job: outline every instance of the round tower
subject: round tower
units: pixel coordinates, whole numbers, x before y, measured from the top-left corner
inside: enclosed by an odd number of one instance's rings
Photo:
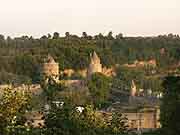
[[[44,63],[42,64],[41,71],[41,78],[43,81],[47,81],[48,78],[50,78],[56,81],[60,80],[59,79],[59,64],[55,62],[55,61],[52,56],[48,55],[48,56],[45,60],[44,58]]]

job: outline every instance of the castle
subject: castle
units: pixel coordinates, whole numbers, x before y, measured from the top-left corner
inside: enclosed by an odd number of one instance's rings
[[[61,74],[65,74],[63,75],[70,77],[75,73],[76,73],[80,74],[82,77],[86,78],[89,78],[92,74],[96,73],[100,73],[104,74],[104,75],[109,77],[112,76],[116,76],[115,67],[107,68],[108,67],[103,67],[101,62],[100,58],[95,51],[94,52],[90,54],[90,62],[89,66],[85,69],[83,69],[76,71],[73,69],[66,69],[63,71],[61,71]]]
[[[70,80],[72,79],[64,80],[59,80],[59,76],[62,75],[64,75],[70,77],[75,73],[77,72],[78,73],[85,78],[89,79],[90,78],[92,74],[97,73],[101,73],[107,76],[115,76],[115,69],[113,68],[107,68],[102,66],[101,61],[96,52],[94,50],[94,52],[90,54],[90,63],[88,68],[83,70],[76,71],[72,69],[65,69],[64,71],[60,71],[59,68],[59,64],[56,62],[55,61],[52,56],[48,55],[46,59],[44,59],[44,63],[41,66],[40,74],[41,76],[41,80],[46,83],[47,83],[48,80],[46,79],[51,78],[54,80],[58,83],[64,82],[63,83],[67,86],[76,86],[76,87],[84,85],[84,84],[83,80]]]
[[[59,63],[56,62],[52,56],[48,55],[43,61],[40,68],[40,74],[41,82],[46,83],[47,83],[49,78],[50,78],[59,83],[63,82],[66,86],[80,87],[84,85],[84,80],[59,80],[59,78],[60,74],[65,73],[72,75],[75,71],[71,69],[65,69],[64,71],[60,72],[59,67]],[[109,69],[105,67],[103,69],[100,59],[96,53],[97,52],[92,52],[94,53],[90,54],[90,63],[88,68],[83,70],[81,75],[88,78],[89,77],[93,74],[99,72],[97,73],[101,73],[107,76],[111,76],[115,74],[114,70],[110,68],[111,69]],[[8,85],[1,85],[0,87],[0,91],[5,88],[23,89],[24,90],[32,92],[30,93],[37,95],[35,94],[40,94],[40,91],[42,91],[41,84],[37,84],[27,85],[23,84],[21,85],[16,86]],[[37,89],[37,93],[36,92],[36,87]]]
[[[129,94],[129,97],[128,104],[124,106],[125,105],[120,104],[121,108],[117,110],[121,112],[123,116],[127,117],[128,118],[128,122],[129,128],[138,130],[138,131],[142,130],[143,131],[150,129],[158,128],[160,127],[159,118],[159,106],[158,108],[157,103],[155,100],[155,104],[151,98],[142,97],[138,96],[138,91],[134,80],[132,80],[131,85],[131,90]],[[89,66],[85,72],[85,77],[89,78],[95,73],[101,73],[107,76],[111,76],[114,75],[111,71],[109,75],[107,71],[111,69],[109,69],[107,68],[102,66],[101,61],[96,52],[92,52],[94,53],[90,54],[90,62]],[[57,66],[59,65],[53,60],[48,63],[45,63],[45,65],[50,65],[47,67],[49,68],[43,68],[44,72],[42,72],[46,74],[47,77],[48,75],[55,76],[53,75],[58,76],[58,74],[53,74],[55,73],[51,71],[53,70],[57,71],[55,70],[59,69]],[[83,80],[65,80],[64,83],[68,86],[74,86],[80,88],[80,86],[83,86]],[[108,114],[111,118],[111,110],[110,112],[106,111],[99,111],[100,114],[104,114],[106,115],[102,118],[107,118],[106,114],[107,116]],[[147,105],[148,103],[148,106],[144,106],[144,108],[140,109],[137,110],[137,105],[141,104],[145,103]],[[73,73],[76,72],[71,69],[69,69],[69,73]],[[113,108],[116,110],[116,106],[112,105],[112,109]],[[53,65],[54,66],[50,66],[52,63]],[[68,72],[67,68],[65,71]],[[57,73],[59,72],[54,72]]]
[[[58,78],[60,74],[65,73],[63,74],[68,74],[68,76],[70,76],[74,73],[76,72],[72,69],[65,69],[64,71],[60,72],[59,69],[59,64],[55,62],[55,61],[52,56],[48,55],[48,56],[44,61],[44,62],[41,67],[41,72],[40,70],[42,80],[45,80],[45,78],[50,77],[57,81],[60,78]],[[102,65],[100,59],[96,53],[97,52],[93,52],[93,54],[90,54],[90,62],[89,66],[86,70],[86,75],[83,75],[87,77],[88,77],[95,73],[103,73],[103,70]]]
[[[122,114],[126,116],[129,120],[128,119],[128,124],[132,129],[137,128],[148,128],[146,129],[153,128],[158,128],[159,126],[158,120],[159,118],[159,113],[156,108],[150,105],[150,109],[148,106],[148,110],[141,110],[138,112],[134,112],[135,109],[134,109],[136,102],[140,102],[144,101],[144,98],[138,97],[136,97],[137,93],[137,90],[136,85],[134,81],[132,81],[131,90],[129,98],[129,103],[131,104],[124,106],[120,105],[123,109]],[[49,82],[48,81],[48,78],[52,78],[54,80],[58,83],[64,82],[63,83],[67,86],[71,86],[77,89],[81,90],[85,85],[86,88],[85,81],[83,80],[60,80],[59,77],[61,73],[66,73],[70,75],[71,77],[71,73],[74,73],[75,71],[71,69],[67,69],[61,72],[60,73],[59,67],[59,63],[55,62],[55,61],[52,56],[48,55],[46,59],[44,59],[44,61],[41,66],[40,71],[41,80],[45,83]],[[107,76],[112,76],[116,75],[114,69],[112,68],[107,68],[102,66],[101,61],[96,52],[93,52],[90,56],[90,63],[88,68],[83,70],[82,75],[88,79],[95,73],[101,73]],[[25,85],[23,84],[19,86],[5,85],[0,85],[0,95],[2,94],[2,90],[6,88],[11,88],[14,90],[28,91],[29,92],[36,96],[40,95],[43,91],[43,89],[40,84]],[[32,114],[30,113],[27,117],[28,121],[27,122],[34,120],[34,125],[35,127],[39,127],[39,122],[42,127],[44,125],[44,121],[41,118],[42,114],[36,112],[32,112]],[[114,104],[111,108],[115,108]],[[130,112],[127,109],[133,110]],[[150,103],[148,99],[147,101],[149,103]]]

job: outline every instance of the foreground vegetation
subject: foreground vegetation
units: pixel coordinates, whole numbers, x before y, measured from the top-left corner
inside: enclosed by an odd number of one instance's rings
[[[179,73],[180,69],[178,64],[180,59],[180,36],[171,34],[155,37],[124,37],[120,34],[113,37],[111,32],[105,36],[101,34],[91,36],[84,32],[80,38],[67,32],[64,37],[55,32],[53,35],[43,36],[38,39],[26,36],[12,39],[10,36],[5,39],[3,35],[0,35],[0,84],[23,84],[40,83],[39,67],[42,62],[44,57],[50,53],[60,65],[60,69],[72,68],[75,70],[80,70],[88,67],[89,61],[89,54],[94,51],[98,53],[102,60],[102,64],[107,67],[116,66],[116,78],[107,77],[99,73],[93,74],[90,80],[86,80],[88,90],[80,91],[76,91],[67,88],[62,85],[58,85],[52,81],[43,87],[44,91],[41,98],[37,97],[35,102],[34,97],[25,92],[19,91],[15,91],[12,89],[5,89],[0,99],[0,134],[7,135],[35,135],[39,134],[46,135],[118,135],[136,134],[127,129],[127,119],[117,112],[113,112],[111,119],[105,119],[99,114],[98,110],[109,105],[114,97],[111,95],[112,89],[119,90],[130,90],[131,81],[134,80],[138,89],[151,90],[154,92],[163,92],[163,98],[161,108],[161,120],[162,128],[155,132],[145,133],[148,135],[179,135],[179,123],[180,121],[178,116],[179,112],[180,100],[180,77],[172,77],[163,78],[170,71]],[[40,99],[51,106],[49,113],[46,113],[44,118],[46,126],[42,128],[25,127],[24,124],[26,120],[25,113],[33,110]],[[121,65],[125,64],[132,64],[135,60],[146,61],[154,58],[158,62],[156,67],[140,67],[128,68]],[[58,107],[51,103],[54,100],[61,100],[65,102],[63,106]],[[76,73],[73,77],[77,79],[85,79]],[[76,107],[83,106],[84,110],[80,113]],[[66,79],[62,75],[60,79]]]
[[[54,104],[51,104],[51,108],[44,118],[46,127],[42,128],[38,128],[26,127],[24,125],[25,120],[24,115],[26,111],[31,110],[30,104],[31,98],[30,96],[19,91],[14,92],[13,90],[6,89],[1,99],[0,114],[0,133],[4,135],[35,135],[39,134],[46,135],[60,135],[58,134],[65,135],[122,135],[135,134],[128,129],[127,123],[127,119],[117,112],[112,113],[112,118],[106,119],[108,117],[104,117],[91,105],[86,105],[81,111],[77,109],[77,106],[67,101],[62,105],[58,106]],[[164,96],[162,101],[161,110],[161,117],[160,121],[161,121],[162,128],[154,132],[144,133],[144,135],[179,135],[180,131],[179,130],[179,122],[180,122],[178,114],[180,113],[178,108],[180,103],[179,101],[180,93],[179,91],[180,87],[180,77],[169,76],[165,78],[163,83],[164,91]]]

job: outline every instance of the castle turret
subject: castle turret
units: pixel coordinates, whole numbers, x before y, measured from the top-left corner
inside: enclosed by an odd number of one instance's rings
[[[131,87],[131,91],[130,95],[133,97],[135,97],[137,92],[137,90],[134,80],[132,80]]]
[[[134,80],[132,80],[130,93],[129,100],[129,101],[130,104],[134,103],[135,95],[136,97],[137,90]]]
[[[90,57],[90,64],[88,70],[88,76],[90,76],[94,73],[100,72],[101,74],[102,70],[102,65],[100,61],[100,59],[96,53],[97,52],[92,52],[94,53],[90,55],[91,59]]]
[[[59,78],[59,64],[55,62],[55,61],[52,56],[48,55],[49,56],[45,59],[43,65],[42,63],[41,74],[41,79],[45,81],[46,81],[47,78],[51,78],[55,80],[56,82]]]

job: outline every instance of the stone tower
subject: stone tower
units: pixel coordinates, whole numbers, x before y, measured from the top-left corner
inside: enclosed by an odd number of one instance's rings
[[[129,99],[129,103],[132,104],[134,103],[134,100],[137,92],[137,88],[135,84],[134,80],[132,80],[130,94]]]
[[[137,90],[134,80],[132,80],[131,87],[131,91],[130,95],[133,97],[135,97],[137,92]]]
[[[51,78],[55,80],[56,81],[60,80],[59,79],[59,64],[55,62],[55,61],[52,56],[48,55],[49,56],[45,59],[43,65],[42,63],[41,72],[41,78],[43,81],[47,81],[48,78]]]
[[[88,76],[90,76],[94,73],[100,72],[101,74],[102,72],[102,65],[100,61],[100,59],[94,50],[93,54],[90,54],[90,64],[88,70]]]

